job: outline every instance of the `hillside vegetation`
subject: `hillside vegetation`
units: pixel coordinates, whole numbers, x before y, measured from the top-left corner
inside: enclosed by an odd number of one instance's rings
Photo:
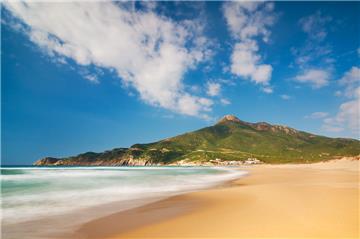
[[[37,161],[34,165],[151,165],[158,164],[162,165],[171,164],[185,164],[190,163],[205,164],[216,159],[223,161],[244,161],[250,158],[255,158],[263,162],[268,163],[313,162],[347,156],[355,156],[360,155],[360,141],[354,139],[332,138],[316,135],[296,130],[285,126],[273,125],[264,122],[256,123],[250,123],[242,121],[234,116],[228,115],[222,118],[219,122],[212,126],[188,133],[156,142],[147,144],[136,144],[128,148],[119,148],[99,153],[88,152],[74,157],[57,159],[48,157]]]

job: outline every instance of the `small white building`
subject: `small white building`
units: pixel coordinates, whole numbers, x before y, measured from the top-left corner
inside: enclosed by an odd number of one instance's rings
[[[247,161],[246,159],[244,163],[247,164],[258,164],[262,162],[256,158],[248,158]]]

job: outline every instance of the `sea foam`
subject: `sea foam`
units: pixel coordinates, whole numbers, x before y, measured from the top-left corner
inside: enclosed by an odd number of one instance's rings
[[[123,206],[116,210],[123,210],[142,205],[148,202],[187,192],[203,189],[243,176],[247,172],[232,168],[210,167],[21,167],[1,168],[2,200],[2,209],[3,225],[14,224],[42,219],[59,215],[70,214],[74,212],[115,202]]]

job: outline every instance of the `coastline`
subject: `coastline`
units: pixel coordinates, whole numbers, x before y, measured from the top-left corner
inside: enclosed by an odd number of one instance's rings
[[[74,238],[109,238],[113,239],[128,238],[234,238],[240,237],[245,238],[271,237],[294,238],[304,237],[311,238],[328,237],[355,238],[359,237],[359,160],[342,159],[322,163],[306,164],[272,165],[258,165],[245,168],[251,174],[234,181],[224,187],[217,187],[202,191],[194,192],[170,198],[140,207],[117,213],[91,221],[82,225],[74,234]]]
[[[8,183],[5,188],[7,191],[13,182],[27,186],[28,181],[54,186],[50,189],[58,189],[45,194],[41,192],[50,188],[34,188],[38,190],[22,194],[8,194],[4,200],[7,204],[2,210],[4,217],[2,224],[2,236],[9,238],[69,238],[78,227],[90,221],[113,214],[115,212],[125,211],[168,198],[174,196],[209,188],[230,180],[237,178],[245,173],[238,170],[227,168],[203,167],[205,168],[195,167],[188,168],[180,167],[171,167],[167,168],[159,167],[122,167],[114,168],[110,167],[86,168],[63,168],[48,168],[40,169],[36,168],[14,169],[9,170],[1,177]],[[64,177],[61,183],[56,182],[59,175]]]
[[[181,215],[192,212],[194,210],[203,207],[206,202],[191,197],[192,194],[198,192],[224,188],[231,187],[233,186],[235,182],[242,178],[247,177],[247,173],[243,174],[245,170],[241,168],[233,168],[243,173],[235,179],[231,179],[205,188],[166,197],[155,199],[137,207],[134,207],[127,210],[123,210],[94,219],[79,225],[75,231],[69,232],[65,235],[61,236],[61,238],[81,239],[84,238],[90,239],[111,238],[115,235],[150,224],[163,221]],[[107,205],[107,207],[115,206],[119,203],[112,203]]]

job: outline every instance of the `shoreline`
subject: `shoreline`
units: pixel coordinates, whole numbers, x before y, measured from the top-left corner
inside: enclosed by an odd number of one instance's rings
[[[17,211],[14,217],[6,217],[2,224],[2,236],[9,238],[68,238],[72,237],[77,228],[88,222],[111,215],[115,212],[121,212],[136,208],[177,195],[182,195],[187,193],[210,188],[229,180],[243,176],[245,172],[228,168],[221,168],[201,169],[193,167],[184,171],[181,169],[176,169],[169,171],[157,171],[161,169],[153,169],[156,171],[148,171],[140,170],[131,180],[143,181],[148,178],[148,183],[135,183],[134,189],[127,181],[122,182],[118,180],[124,179],[128,180],[130,173],[120,173],[121,177],[116,178],[108,176],[104,179],[110,178],[110,182],[119,186],[126,190],[122,193],[117,192],[115,200],[106,200],[103,194],[95,193],[90,195],[94,203],[86,207],[82,206],[89,200],[88,193],[83,198],[80,190],[79,195],[72,194],[72,198],[67,195],[69,200],[65,201],[57,191],[57,194],[60,198],[51,197],[56,201],[60,201],[59,205],[71,203],[67,208],[72,208],[72,210],[68,210],[58,213],[50,210],[44,217],[44,209],[39,211],[36,204],[33,208],[29,202],[32,210],[32,214],[26,211]],[[110,187],[110,192],[105,195],[112,195],[114,187]],[[28,202],[24,196],[20,196],[19,199]],[[82,172],[75,171],[82,177]],[[73,171],[66,171],[67,175]],[[130,187],[130,194],[126,194],[129,189]],[[158,180],[162,178],[167,182]],[[136,190],[133,195],[131,190]],[[42,198],[37,197],[36,199],[41,200]],[[75,199],[74,203],[70,202]],[[109,188],[105,192],[109,192]],[[97,197],[96,201],[93,197]]]
[[[222,168],[210,173],[206,170],[199,174],[196,173],[189,173],[193,170],[187,171],[189,175],[185,178],[179,174],[179,178],[174,178],[174,183],[167,183],[169,186],[164,185],[165,191],[161,188],[165,182],[160,182],[160,184],[148,184],[154,186],[160,186],[160,189],[152,188],[152,194],[140,192],[142,196],[130,200],[122,199],[111,202],[106,202],[98,199],[97,205],[81,208],[75,207],[71,213],[67,211],[61,214],[50,214],[45,217],[38,217],[31,220],[26,220],[14,222],[10,220],[3,221],[3,236],[7,238],[51,238],[71,238],[76,230],[83,225],[94,220],[111,215],[115,212],[119,213],[167,199],[177,195],[183,195],[192,192],[222,186],[223,183],[243,176],[246,172],[232,168]],[[184,183],[183,185],[175,182],[177,180]],[[201,181],[197,176],[203,174]],[[78,200],[82,200],[82,198],[77,197]],[[195,168],[195,172],[199,169]],[[120,182],[114,181],[118,184]],[[146,186],[144,189],[147,190]]]
[[[168,197],[136,207],[126,210],[113,213],[109,215],[97,218],[83,224],[71,235],[66,236],[75,239],[86,238],[90,239],[109,238],[113,238],[113,236],[150,224],[157,223],[181,215],[189,213],[204,206],[205,201],[195,199],[190,196],[194,193],[231,187],[239,180],[248,176],[245,174],[236,179],[233,179],[211,187]],[[120,222],[126,221],[125,225],[117,222]],[[139,214],[141,214],[141,218],[139,218]],[[243,171],[243,169],[237,169]]]
[[[96,219],[84,224],[74,232],[74,238],[109,238],[113,239],[128,238],[215,238],[236,238],[240,236],[245,238],[268,237],[298,238],[303,237],[336,237],[357,238],[359,234],[359,204],[359,160],[342,159],[311,164],[269,165],[256,165],[239,169],[249,171],[249,175],[210,189],[175,196],[143,206]]]

